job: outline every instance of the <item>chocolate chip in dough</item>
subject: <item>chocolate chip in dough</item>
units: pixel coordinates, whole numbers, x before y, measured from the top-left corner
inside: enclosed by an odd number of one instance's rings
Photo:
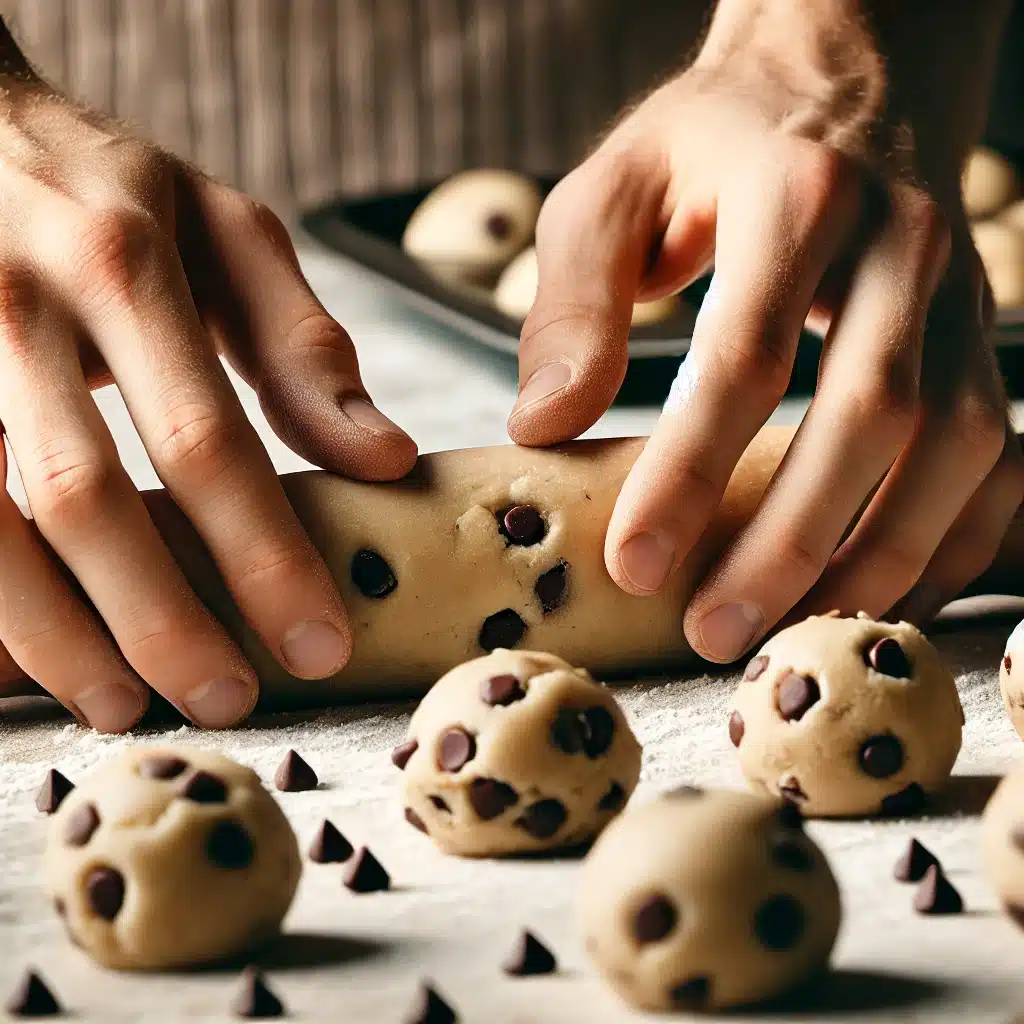
[[[410,739],[400,744],[394,748],[391,754],[392,763],[401,770],[404,770],[408,762],[418,748],[418,741],[415,739]]]
[[[485,679],[481,684],[480,693],[482,701],[491,706],[507,706],[525,698],[526,693],[517,677],[510,674],[502,674]]]
[[[470,783],[468,798],[477,816],[483,821],[489,821],[498,817],[518,802],[518,795],[515,789],[507,784],[491,778],[477,778]]]
[[[30,1018],[63,1015],[63,1009],[41,976],[34,970],[27,968],[4,1004],[6,1013],[13,1017],[22,1018]]]
[[[1008,673],[1011,671],[1012,665],[1011,655],[1005,655],[1002,662],[1004,670]]]
[[[1019,928],[1024,929],[1024,906],[1011,903],[1006,903],[1003,908],[1007,914]]]
[[[638,944],[647,944],[660,941],[667,937],[675,928],[678,920],[678,912],[674,904],[668,897],[661,894],[654,894],[642,903],[633,915],[633,934]]]
[[[387,872],[373,854],[365,847],[360,847],[346,872],[343,882],[350,891],[357,893],[367,893],[386,890],[390,888],[390,878]]]
[[[910,678],[912,674],[912,667],[906,654],[897,640],[891,637],[887,637],[880,640],[867,651],[867,664],[881,674],[895,678]]]
[[[544,520],[536,508],[530,505],[517,505],[502,513],[499,522],[499,529],[502,534],[513,546],[531,546],[540,542],[547,531]]]
[[[255,857],[255,849],[253,841],[247,830],[238,822],[231,820],[222,820],[214,823],[207,837],[206,850],[207,857],[215,866],[228,870],[239,870],[248,867]]]
[[[227,799],[227,787],[223,781],[211,773],[199,769],[186,779],[181,791],[181,796],[193,802],[203,804],[224,803]]]
[[[562,708],[558,710],[549,730],[551,744],[567,755],[575,755],[582,752],[590,759],[595,759],[608,751],[614,737],[615,725],[613,717],[606,707],[597,706],[585,709]]]
[[[49,769],[36,796],[36,806],[39,811],[46,814],[53,814],[59,807],[65,798],[74,788],[74,784],[61,773],[55,769]]]
[[[524,930],[520,935],[502,964],[502,969],[506,974],[517,977],[548,974],[553,973],[556,969],[556,959],[549,949],[530,931]]]
[[[779,788],[780,794],[784,800],[792,802],[795,801],[806,801],[808,797],[796,776],[790,775],[781,783]]]
[[[404,1018],[404,1024],[454,1024],[457,1020],[457,1015],[450,1005],[443,999],[429,983],[422,982],[416,995]]]
[[[315,790],[319,783],[318,775],[310,766],[295,750],[291,749],[287,753],[275,772],[274,781],[278,790],[286,792],[303,792]]]
[[[802,873],[812,871],[813,863],[810,855],[804,847],[797,843],[790,840],[782,840],[773,845],[771,851],[771,857],[774,864],[787,870]]]
[[[546,798],[538,801],[528,806],[514,823],[534,838],[540,840],[548,839],[554,836],[566,821],[568,814],[562,802],[553,798]]]
[[[112,867],[96,867],[87,875],[85,882],[85,889],[89,904],[95,914],[104,920],[111,921],[115,919],[123,904],[125,889],[124,877]]]
[[[777,812],[777,821],[780,827],[789,830],[802,830],[804,826],[804,816],[799,806],[791,800],[784,799]]]
[[[476,740],[470,733],[460,726],[453,726],[444,730],[439,737],[437,748],[437,765],[439,770],[452,773],[456,773],[476,756]]]
[[[937,857],[915,838],[911,838],[904,852],[894,865],[893,874],[896,880],[902,882],[916,882],[922,879],[930,867],[939,863]]]
[[[188,767],[187,762],[179,757],[163,755],[155,755],[144,759],[138,764],[137,772],[141,777],[161,781],[167,781],[176,778],[185,772]]]
[[[599,705],[588,708],[582,712],[582,719],[585,727],[583,737],[583,750],[586,757],[593,760],[605,754],[610,748],[614,738],[615,728],[614,718],[609,710],[605,707]]]
[[[418,813],[411,807],[406,807],[404,810],[405,821],[424,834],[428,834],[428,829],[425,823]]]
[[[388,562],[377,552],[367,547],[356,552],[351,561],[350,574],[353,584],[365,597],[373,599],[383,599],[393,592],[399,583]]]
[[[790,673],[780,681],[777,696],[779,713],[785,721],[799,721],[820,699],[820,690],[817,682],[813,678]]]
[[[743,676],[743,681],[753,681],[757,679],[764,673],[768,666],[770,658],[765,655],[757,655],[746,666]]]
[[[679,1009],[690,1010],[698,1010],[703,1008],[707,1005],[710,995],[710,980],[705,976],[698,976],[689,979],[673,987],[670,993],[671,1000]]]
[[[512,609],[504,609],[486,618],[480,630],[478,640],[479,645],[487,654],[498,648],[512,648],[521,641],[527,630],[527,626],[524,620]]]
[[[568,578],[568,564],[561,560],[557,565],[546,571],[539,576],[534,586],[534,592],[541,605],[542,611],[546,614],[553,612],[563,605],[567,588]]]
[[[858,756],[859,765],[865,774],[876,779],[888,778],[900,771],[904,762],[904,754],[902,744],[898,738],[890,734],[883,734],[871,737],[862,744]]]
[[[739,747],[744,735],[745,729],[744,721],[741,715],[738,711],[733,711],[729,719],[728,730],[730,740],[735,747]]]
[[[908,816],[917,813],[922,810],[928,800],[922,787],[918,783],[913,782],[895,793],[886,796],[881,800],[880,813],[884,816]]]
[[[254,965],[249,965],[242,973],[239,985],[230,1003],[230,1008],[236,1017],[242,1019],[264,1019],[282,1017],[285,1011],[281,1001],[268,985],[260,969]]]
[[[442,812],[451,813],[451,809],[445,799],[439,795],[433,794],[428,796],[428,798],[434,807]]]
[[[754,924],[754,931],[762,946],[771,951],[783,951],[792,948],[799,940],[804,932],[806,918],[803,910],[794,898],[788,895],[780,894],[769,898],[760,905],[755,913]]]
[[[938,862],[928,868],[913,899],[914,909],[921,914],[935,915],[957,914],[963,911],[963,900],[959,893],[946,877]]]
[[[68,845],[76,847],[83,847],[88,843],[100,824],[100,816],[94,805],[89,802],[74,809],[69,816],[64,826],[64,838]]]
[[[348,860],[353,852],[353,846],[343,834],[328,819],[324,819],[311,844],[308,853],[309,859],[316,863],[340,863]]]
[[[507,214],[500,212],[493,212],[486,217],[485,226],[487,233],[497,240],[502,241],[509,237],[513,226],[511,219]]]
[[[626,793],[624,788],[617,782],[613,781],[610,785],[608,790],[599,801],[597,807],[601,811],[610,811],[617,812],[624,806],[626,799]]]

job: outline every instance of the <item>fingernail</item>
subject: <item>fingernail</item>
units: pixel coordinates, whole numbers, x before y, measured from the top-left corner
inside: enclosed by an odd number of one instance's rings
[[[293,674],[301,678],[321,679],[331,675],[342,668],[347,659],[349,644],[341,632],[328,622],[320,620],[308,620],[296,624],[285,633],[281,642],[281,652],[287,667]]]
[[[928,584],[919,584],[912,588],[900,603],[893,610],[898,618],[916,625],[927,624],[936,617],[944,605],[940,591],[935,586]]]
[[[351,395],[343,400],[340,407],[342,412],[347,416],[360,428],[382,433],[404,436],[404,431],[368,401]]]
[[[233,725],[247,715],[254,703],[254,688],[251,684],[240,679],[226,677],[212,680],[197,687],[185,695],[183,705],[188,716],[197,724],[206,728],[217,729]]]
[[[731,662],[744,653],[764,627],[764,617],[759,607],[750,602],[741,601],[723,605],[713,610],[701,620],[699,627],[700,636],[706,651],[715,661]]]
[[[93,728],[102,733],[122,733],[135,724],[145,709],[145,701],[141,694],[133,688],[117,683],[101,683],[93,686],[76,695],[74,702],[78,710]]]
[[[554,362],[542,366],[533,373],[519,392],[514,412],[521,410],[532,404],[550,396],[563,388],[570,382],[572,374],[571,367],[563,362]]]
[[[663,586],[674,564],[676,548],[674,541],[666,534],[659,532],[642,532],[629,539],[619,548],[619,564],[623,574],[637,590],[654,593]]]

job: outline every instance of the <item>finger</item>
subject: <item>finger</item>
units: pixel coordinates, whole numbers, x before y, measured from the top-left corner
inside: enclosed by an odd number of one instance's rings
[[[659,236],[669,171],[664,160],[638,147],[632,151],[602,150],[560,182],[544,203],[537,226],[538,290],[534,305],[523,326],[519,350],[519,397],[507,423],[511,438],[521,445],[545,445],[573,438],[592,425],[611,404],[624,378],[627,361],[627,340],[634,299],[646,269],[652,242]]]
[[[362,480],[393,480],[406,474],[416,461],[416,446],[410,437],[374,406],[360,375],[355,349],[347,332],[330,316],[313,293],[303,275],[286,229],[270,210],[248,198],[195,174],[181,177],[182,198],[178,232],[183,261],[200,314],[216,335],[231,365],[257,391],[264,414],[277,434],[296,452],[317,465]]]
[[[832,151],[807,145],[748,170],[727,185],[719,201],[715,276],[695,326],[692,346],[667,407],[620,492],[605,540],[606,568],[621,588],[636,595],[658,591],[705,530],[742,453],[786,392],[801,328],[821,277],[833,254],[845,243],[856,222],[861,185],[853,170]],[[753,633],[760,623],[744,620],[741,629]]]
[[[916,417],[925,316],[948,256],[948,233],[933,201],[915,190],[901,188],[894,193],[888,222],[865,253],[851,281],[845,303],[828,336],[822,358],[817,392],[793,441],[749,523],[732,542],[690,602],[685,621],[688,640],[705,657],[732,662],[791,609],[815,583],[866,500],[912,436]],[[759,631],[749,635],[734,626],[759,621]]]

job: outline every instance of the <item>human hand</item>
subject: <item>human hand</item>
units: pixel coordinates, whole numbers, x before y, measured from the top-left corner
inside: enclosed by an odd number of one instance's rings
[[[804,322],[827,327],[817,391],[792,445],[751,519],[700,583],[685,613],[686,638],[701,655],[721,663],[738,658],[783,618],[836,608],[879,615],[898,605],[905,616],[925,620],[987,566],[1024,492],[1024,472],[989,334],[992,305],[960,204],[959,173],[984,111],[986,61],[994,49],[1004,2],[891,5],[832,0],[815,6],[723,0],[694,67],[652,94],[548,197],[537,228],[540,288],[520,341],[520,397],[509,421],[510,436],[520,444],[545,445],[578,436],[608,408],[624,377],[631,303],[672,293],[714,267],[714,279],[696,324],[692,345],[659,423],[620,493],[605,542],[607,570],[625,591],[654,594],[681,565],[714,513],[738,459],[785,394]]]
[[[22,689],[17,679],[32,678],[86,722],[105,733],[123,731],[145,712],[150,686],[200,726],[225,727],[246,717],[257,701],[257,678],[242,653],[190,588],[145,511],[89,390],[115,381],[161,480],[204,541],[242,614],[275,657],[296,677],[321,679],[347,661],[352,641],[343,603],[328,570],[290,507],[270,461],[218,358],[218,348],[256,392],[271,425],[296,452],[326,468],[366,480],[395,479],[411,469],[417,451],[411,439],[373,407],[362,383],[351,339],[318,302],[303,278],[287,232],[273,213],[56,94],[7,50],[0,104],[0,422],[19,466],[38,533],[5,493],[0,512],[0,696]]]

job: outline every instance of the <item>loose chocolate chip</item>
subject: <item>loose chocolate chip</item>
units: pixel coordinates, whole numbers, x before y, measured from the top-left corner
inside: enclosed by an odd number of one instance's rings
[[[1012,903],[1003,904],[1005,911],[1019,928],[1024,929],[1024,906]]]
[[[308,852],[309,859],[316,863],[339,863],[348,860],[354,851],[352,845],[330,820],[324,819],[312,842]]]
[[[770,658],[765,655],[757,655],[746,666],[743,677],[744,681],[753,681],[757,679],[764,673],[768,666]]]
[[[783,951],[792,948],[799,940],[805,929],[805,915],[803,910],[794,898],[788,895],[780,894],[769,898],[760,905],[755,913],[754,924],[755,933],[762,946],[771,951]]]
[[[543,538],[546,531],[545,522],[537,509],[529,505],[519,505],[508,510],[502,515],[499,526],[501,533],[508,539],[511,544],[519,546],[531,546],[540,542]]]
[[[36,806],[39,811],[46,814],[53,814],[59,807],[65,798],[74,788],[74,784],[58,771],[54,769],[49,769],[36,797]]]
[[[526,693],[517,677],[510,674],[503,674],[486,679],[481,683],[480,696],[484,703],[493,706],[506,706],[525,698]]]
[[[450,1005],[443,1000],[429,983],[422,982],[416,995],[404,1018],[404,1024],[454,1024],[457,1020],[457,1015]]]
[[[670,997],[673,1003],[681,1009],[700,1009],[707,1005],[710,995],[710,980],[704,976],[699,976],[687,980],[673,988],[670,993]]]
[[[745,729],[744,720],[738,711],[734,711],[729,718],[728,730],[730,740],[735,747],[739,747],[744,735]]]
[[[913,670],[906,654],[897,640],[891,637],[887,637],[880,640],[867,651],[867,663],[876,671],[884,675],[896,678],[910,678]]]
[[[253,861],[255,854],[253,841],[246,829],[239,823],[229,820],[215,822],[209,832],[206,845],[206,854],[211,863],[218,867],[229,870],[238,870],[248,867]]]
[[[281,1001],[269,987],[261,971],[254,965],[249,965],[242,973],[239,985],[230,1003],[230,1007],[235,1016],[242,1019],[265,1019],[284,1016],[284,1007]]]
[[[777,696],[780,715],[787,721],[799,721],[820,698],[820,690],[817,682],[812,678],[790,673],[780,682]]]
[[[633,918],[633,933],[637,943],[644,944],[660,941],[667,937],[677,925],[678,912],[675,906],[669,898],[659,893],[648,898],[636,911]]]
[[[417,812],[412,807],[405,807],[404,812],[405,820],[416,829],[426,834],[428,833],[427,826]]]
[[[787,801],[806,801],[808,797],[797,778],[791,775],[780,784],[779,791],[783,799]]]
[[[552,798],[546,798],[529,805],[514,823],[534,838],[540,840],[548,839],[554,836],[565,822],[568,816],[565,807],[559,800]]]
[[[901,882],[916,882],[922,879],[930,867],[939,863],[937,857],[915,838],[911,838],[905,851],[895,864],[893,871],[895,879]]]
[[[346,872],[343,882],[348,889],[357,893],[366,893],[387,890],[390,886],[390,878],[387,872],[373,854],[365,847],[360,847]]]
[[[435,808],[441,811],[450,813],[451,809],[445,799],[439,795],[430,795],[428,798]]]
[[[963,900],[959,893],[942,872],[941,866],[937,862],[928,868],[913,900],[914,909],[920,913],[931,915],[958,914],[963,911]]]
[[[5,1002],[5,1010],[9,1015],[20,1018],[54,1016],[63,1014],[62,1008],[41,976],[35,970],[27,969]]]
[[[518,802],[518,794],[514,788],[500,781],[489,778],[477,778],[472,781],[469,788],[469,801],[477,816],[484,821],[489,821],[498,817]]]
[[[789,840],[782,840],[772,845],[771,854],[773,862],[780,867],[791,871],[804,873],[812,870],[813,864],[812,860],[806,849],[797,843]]]
[[[181,791],[181,796],[193,802],[203,804],[220,803],[227,802],[227,788],[223,781],[211,773],[202,770],[198,770],[188,777]]]
[[[378,553],[371,549],[365,548],[355,552],[350,567],[350,574],[353,584],[366,597],[374,599],[383,599],[393,592],[399,583],[388,562]]]
[[[804,816],[799,806],[790,800],[784,800],[777,811],[777,821],[780,827],[791,830],[802,830],[804,825]]]
[[[437,765],[440,770],[453,773],[457,772],[476,756],[476,742],[474,737],[460,726],[454,726],[444,730],[439,737],[437,749]]]
[[[1003,661],[1003,666],[1006,672],[1009,673],[1011,672],[1012,664],[1011,655],[1005,655]]]
[[[556,970],[556,959],[549,949],[528,930],[524,930],[501,965],[505,974],[519,977],[524,976],[550,974]]]
[[[488,653],[498,648],[512,648],[522,639],[526,632],[527,626],[523,619],[513,609],[505,609],[488,616],[481,627],[478,639],[479,646]]]
[[[100,824],[100,817],[97,810],[93,804],[87,803],[74,809],[69,816],[64,827],[64,837],[69,846],[79,847],[86,846]]]
[[[539,576],[534,586],[534,592],[541,605],[542,611],[546,614],[557,610],[564,602],[568,579],[568,564],[561,560],[559,563]]]
[[[626,793],[623,787],[617,782],[613,781],[608,790],[598,803],[597,808],[601,811],[611,811],[615,812],[621,809],[625,802],[626,798]]]
[[[289,792],[302,792],[315,790],[319,783],[318,775],[311,767],[295,750],[291,749],[287,753],[275,772],[274,780],[277,788],[282,791]]]
[[[401,770],[404,770],[408,762],[418,748],[418,741],[415,739],[411,739],[400,744],[394,748],[391,754],[392,763]]]
[[[179,757],[159,755],[145,758],[138,766],[137,772],[141,777],[164,781],[173,779],[181,775],[188,767],[187,762]]]
[[[889,777],[900,771],[904,762],[904,754],[902,744],[896,736],[889,734],[884,734],[871,737],[862,744],[858,757],[859,764],[863,772],[871,777],[880,779]]]
[[[101,918],[108,921],[114,920],[119,912],[124,901],[125,885],[123,877],[118,871],[108,867],[99,867],[93,869],[85,879],[85,891],[90,905],[94,913]]]
[[[884,797],[881,802],[880,813],[885,816],[906,816],[918,813],[926,804],[927,798],[923,789],[918,783],[913,782],[897,792]]]

